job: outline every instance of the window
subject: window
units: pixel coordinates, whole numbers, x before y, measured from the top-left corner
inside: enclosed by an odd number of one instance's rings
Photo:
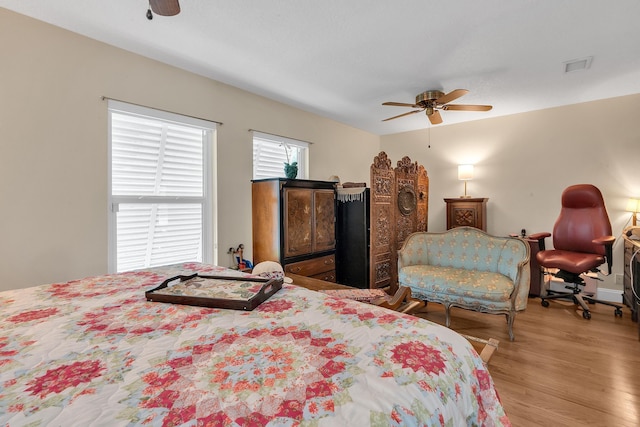
[[[183,262],[200,262],[211,263],[215,259],[214,246],[213,166],[215,123],[110,100],[109,105],[109,272],[118,272]]]
[[[308,179],[308,143],[301,141],[253,131],[253,179],[258,179],[280,177],[285,177],[284,168],[284,163],[290,163],[297,162],[298,168],[298,178],[304,179]]]

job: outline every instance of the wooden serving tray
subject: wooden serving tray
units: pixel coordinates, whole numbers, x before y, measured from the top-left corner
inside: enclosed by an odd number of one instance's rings
[[[179,275],[163,281],[161,285],[145,293],[147,300],[154,302],[163,302],[205,307],[251,311],[282,288],[283,279],[250,278],[206,275],[196,273],[191,275]]]

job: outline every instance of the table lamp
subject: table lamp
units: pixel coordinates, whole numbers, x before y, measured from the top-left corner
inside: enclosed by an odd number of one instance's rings
[[[639,201],[638,199],[630,198],[627,203],[626,209],[624,209],[628,212],[632,212],[633,213],[632,218],[632,225],[635,226],[637,225],[637,213],[639,210]]]
[[[473,170],[474,166],[469,164],[464,165],[458,165],[458,179],[464,181],[464,195],[460,198],[469,198],[472,196],[467,195],[467,181],[473,179]]]

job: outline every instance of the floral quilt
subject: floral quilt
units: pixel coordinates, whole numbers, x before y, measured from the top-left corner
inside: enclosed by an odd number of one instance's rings
[[[463,337],[446,328],[418,318],[347,299],[340,299],[288,284],[252,311],[226,310],[146,301],[144,293],[171,276],[196,273],[239,275],[223,268],[195,263],[103,276],[0,293],[0,426],[87,426],[91,425],[130,426],[509,426],[489,373],[474,350]]]

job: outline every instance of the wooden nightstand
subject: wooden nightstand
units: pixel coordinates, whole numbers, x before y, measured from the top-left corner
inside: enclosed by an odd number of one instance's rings
[[[486,205],[489,198],[445,198],[444,200],[447,206],[447,229],[464,226],[474,227],[482,230],[486,232]]]

